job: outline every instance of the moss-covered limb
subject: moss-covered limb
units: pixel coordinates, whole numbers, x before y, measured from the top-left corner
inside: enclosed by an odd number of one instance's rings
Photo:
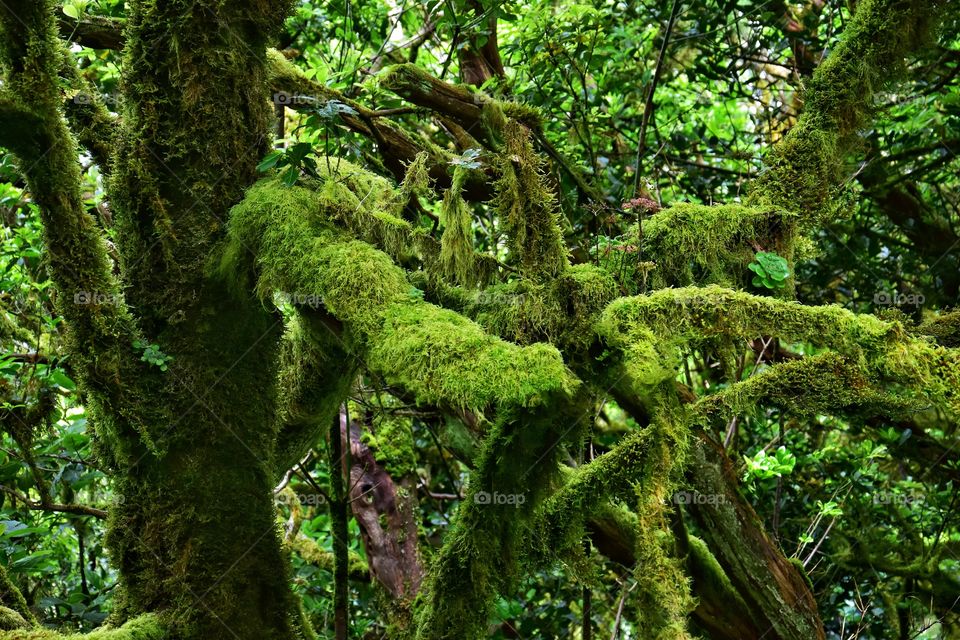
[[[315,445],[349,393],[359,363],[347,352],[334,323],[320,311],[301,306],[300,312],[289,320],[284,336],[277,384],[280,394],[277,439],[273,454],[275,475],[278,477],[295,464]]]
[[[698,441],[691,449],[690,486],[698,494],[708,499],[691,500],[688,509],[701,531],[709,549],[750,611],[756,626],[769,632],[765,637],[787,640],[824,639],[824,630],[818,615],[815,599],[804,576],[780,551],[764,532],[759,518],[737,489],[737,473],[719,445],[710,440],[703,432],[697,431]]]
[[[753,275],[747,268],[759,247],[792,259],[793,247],[784,241],[793,225],[795,216],[771,207],[751,207],[737,204],[712,206],[682,203],[676,204],[642,220],[642,231],[639,244],[641,259],[655,261],[656,267],[652,274],[652,288],[698,284],[716,284],[745,287]]]
[[[221,271],[232,276],[241,275],[240,287],[255,287],[264,297],[277,290],[316,297],[330,313],[344,323],[349,341],[367,354],[366,364],[392,382],[412,392],[419,401],[480,409],[495,404],[529,406],[541,404],[550,394],[571,392],[578,385],[555,348],[540,344],[519,348],[487,334],[479,326],[460,315],[428,304],[413,295],[404,274],[386,255],[367,244],[343,236],[328,223],[331,216],[323,198],[312,191],[297,187],[288,188],[273,180],[264,180],[250,188],[245,199],[231,213],[229,242],[221,262]]]
[[[16,127],[0,127],[0,141],[17,154],[26,169],[26,179],[34,202],[39,206],[52,281],[58,290],[58,309],[69,327],[68,344],[81,387],[88,393],[88,407],[97,418],[108,458],[142,455],[137,433],[149,447],[155,438],[152,432],[163,427],[163,419],[146,407],[129,404],[127,399],[140,396],[142,366],[131,345],[140,334],[124,303],[121,285],[114,276],[104,239],[95,220],[84,210],[80,190],[80,174],[75,143],[64,125],[58,77],[66,53],[56,36],[53,16],[54,2],[13,2],[0,7],[0,63],[7,72],[4,87],[0,94],[0,119],[4,118],[4,105],[24,115]],[[121,421],[109,416],[111,411],[121,414]]]
[[[333,553],[324,549],[314,540],[301,536],[297,536],[285,543],[286,548],[295,553],[308,564],[332,573],[334,566],[334,557]],[[369,582],[371,578],[366,560],[356,552],[351,550],[348,555],[348,569],[350,579],[361,582]]]
[[[650,295],[618,299],[608,306],[597,328],[610,346],[623,351],[625,372],[635,392],[642,397],[650,387],[675,376],[680,364],[680,346],[721,337],[728,339],[748,339],[763,335],[776,336],[788,341],[813,343],[851,359],[871,381],[898,384],[903,394],[944,401],[956,411],[960,406],[957,390],[960,379],[960,355],[956,352],[910,336],[900,322],[884,321],[869,315],[858,315],[836,306],[813,307],[711,286],[662,290]]]
[[[539,509],[533,527],[538,545],[538,552],[546,559],[582,543],[584,527],[594,513],[606,508],[605,499],[617,499],[630,501],[633,497],[636,484],[641,477],[648,460],[653,440],[652,431],[645,429],[631,432],[625,436],[608,452],[571,472],[562,486],[550,496]]]
[[[35,626],[38,624],[37,620],[18,587],[13,582],[3,564],[0,564],[0,604],[9,609],[18,616],[29,626]],[[11,622],[16,622],[16,618],[8,614],[6,617]]]
[[[582,391],[572,398],[555,392],[542,407],[501,413],[497,422],[484,441],[475,472],[471,476],[466,498],[460,505],[453,528],[433,562],[417,605],[417,638],[421,640],[462,639],[471,640],[486,636],[488,616],[496,595],[512,587],[522,570],[530,568],[527,562],[530,529],[533,515],[558,478],[558,459],[566,443],[579,441],[592,413],[586,393]]]
[[[166,640],[175,636],[170,632],[168,627],[160,617],[150,614],[146,614],[130,621],[118,628],[103,627],[87,634],[63,634],[47,630],[21,630],[0,632],[0,640]]]
[[[57,24],[61,37],[66,38],[82,46],[97,49],[120,50],[123,46],[125,38],[124,34],[125,20],[106,16],[85,16],[79,20],[71,19],[65,16],[58,16]]]
[[[109,172],[116,120],[108,111],[99,92],[91,82],[80,73],[73,55],[69,51],[64,51],[61,76],[70,90],[64,106],[64,111],[71,129],[81,145],[89,151],[93,159],[105,174]]]
[[[694,535],[688,535],[686,567],[692,581],[692,590],[697,599],[697,605],[693,615],[695,627],[704,631],[711,640],[741,640],[747,638],[762,638],[767,630],[757,626],[746,604],[737,592],[727,575],[704,541]]]
[[[127,298],[140,310],[146,333],[162,340],[163,331],[199,310],[202,305],[206,262],[216,242],[222,237],[229,207],[242,198],[243,190],[257,178],[256,165],[270,147],[273,111],[267,99],[266,44],[280,27],[291,2],[181,1],[160,3],[134,2],[129,5],[123,63],[121,125],[115,154],[125,159],[115,167],[107,188],[114,207],[123,272],[130,285]]]
[[[800,225],[808,229],[826,221],[835,214],[832,202],[845,173],[845,156],[850,151],[858,133],[868,122],[873,110],[872,99],[876,92],[886,86],[903,72],[905,58],[928,42],[945,3],[934,0],[863,0],[847,26],[838,44],[816,71],[804,90],[804,111],[797,123],[784,139],[775,146],[766,159],[767,170],[754,182],[749,202],[795,211],[800,215]]]
[[[489,143],[497,137],[499,132],[488,126],[486,108],[493,104],[499,104],[504,114],[518,120],[528,127],[535,129],[540,129],[540,114],[535,108],[515,103],[500,103],[481,93],[474,93],[465,88],[444,82],[432,76],[424,70],[410,63],[389,67],[379,77],[380,85],[412,103],[451,118],[472,135]]]
[[[375,141],[378,146],[379,156],[398,181],[404,177],[407,165],[425,152],[428,159],[428,173],[440,188],[450,187],[449,161],[453,158],[449,152],[412,136],[388,120],[380,117],[366,106],[308,77],[280,53],[274,50],[267,50],[267,71],[271,91],[288,106],[295,109],[310,109],[332,100],[349,105],[357,114],[342,113],[339,118],[350,130]],[[480,173],[472,173],[464,186],[465,197],[474,201],[483,201],[489,199],[491,191],[487,178]]]
[[[559,207],[555,196],[545,183],[543,173],[543,163],[532,147],[530,130],[516,120],[508,119],[497,127],[503,137],[505,149],[498,161],[500,175],[495,186],[497,194],[493,203],[507,233],[510,250],[523,275],[536,281],[544,281],[556,276],[568,266],[567,249],[564,243],[559,222]]]
[[[684,568],[683,547],[686,542],[685,532],[679,536],[671,530],[672,503],[671,498],[678,487],[687,458],[689,433],[688,420],[673,381],[665,381],[655,391],[651,399],[652,419],[646,430],[650,431],[651,443],[650,449],[636,479],[636,508],[638,520],[636,553],[637,567],[634,574],[637,581],[638,624],[650,630],[650,635],[658,640],[690,639],[687,621],[696,606]]]
[[[805,358],[776,365],[753,376],[699,400],[690,410],[697,421],[706,426],[713,420],[730,420],[735,416],[754,411],[765,404],[773,404],[786,409],[793,415],[833,414],[847,410],[863,415],[873,414],[890,415],[918,409],[916,402],[897,398],[895,391],[878,389],[857,363],[836,353],[827,352]]]
[[[445,307],[453,309],[476,321],[488,331],[507,340],[521,344],[548,342],[557,346],[572,365],[586,358],[586,351],[596,340],[595,324],[606,305],[617,297],[618,289],[613,277],[604,269],[584,264],[570,266],[554,279],[542,284],[522,277],[505,283],[494,283],[480,290],[451,286],[434,278],[419,277],[412,280],[427,292],[428,298]]]

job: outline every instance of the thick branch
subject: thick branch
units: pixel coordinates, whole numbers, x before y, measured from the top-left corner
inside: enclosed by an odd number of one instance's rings
[[[875,93],[901,74],[904,68],[904,59],[927,42],[937,19],[943,13],[942,2],[926,0],[863,0],[834,50],[814,73],[804,92],[804,113],[791,131],[772,151],[766,159],[767,169],[754,183],[750,198],[752,202],[795,211],[801,214],[801,223],[807,228],[822,224],[835,214],[832,196],[846,175],[845,158],[856,140],[858,132],[868,122],[872,112],[871,102]]]
[[[703,530],[707,544],[740,595],[748,605],[760,629],[771,629],[766,636],[792,640],[808,640],[825,637],[811,589],[797,567],[789,562],[764,532],[759,518],[737,489],[737,473],[720,447],[700,432],[700,446],[694,446],[694,459],[690,474],[691,483],[695,493],[712,499],[691,501],[690,512]]]

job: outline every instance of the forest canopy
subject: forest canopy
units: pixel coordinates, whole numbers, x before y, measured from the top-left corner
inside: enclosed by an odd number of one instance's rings
[[[595,0],[587,2],[334,0],[1,0],[0,22],[0,640],[239,640],[551,638],[685,640],[931,640],[960,637],[960,15],[957,0]]]

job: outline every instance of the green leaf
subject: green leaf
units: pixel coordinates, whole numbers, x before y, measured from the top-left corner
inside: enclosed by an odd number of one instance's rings
[[[296,183],[299,176],[299,169],[295,166],[289,166],[284,172],[281,179],[284,185],[288,187],[292,187]]]
[[[76,383],[71,379],[60,369],[54,369],[50,375],[49,378],[52,382],[65,389],[71,391],[76,390]]]
[[[756,260],[770,278],[779,281],[785,280],[789,275],[789,266],[785,258],[775,253],[762,251],[757,253]]]
[[[283,151],[275,150],[266,155],[257,167],[258,172],[265,172],[274,167],[283,156]]]

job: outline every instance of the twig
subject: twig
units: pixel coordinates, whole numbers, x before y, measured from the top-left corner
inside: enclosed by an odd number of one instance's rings
[[[37,502],[29,499],[25,494],[5,486],[0,485],[0,491],[13,497],[23,503],[23,505],[32,510],[54,512],[90,516],[101,519],[105,519],[108,515],[106,511],[85,505],[71,504],[63,504],[47,502]]]
[[[647,92],[639,136],[635,167],[635,176],[632,197],[636,197],[639,189],[641,170],[642,155],[645,150],[645,141],[647,129],[654,112],[654,97],[663,66],[663,62],[676,20],[681,2],[681,0],[674,0],[666,31],[661,45],[652,80]]]

